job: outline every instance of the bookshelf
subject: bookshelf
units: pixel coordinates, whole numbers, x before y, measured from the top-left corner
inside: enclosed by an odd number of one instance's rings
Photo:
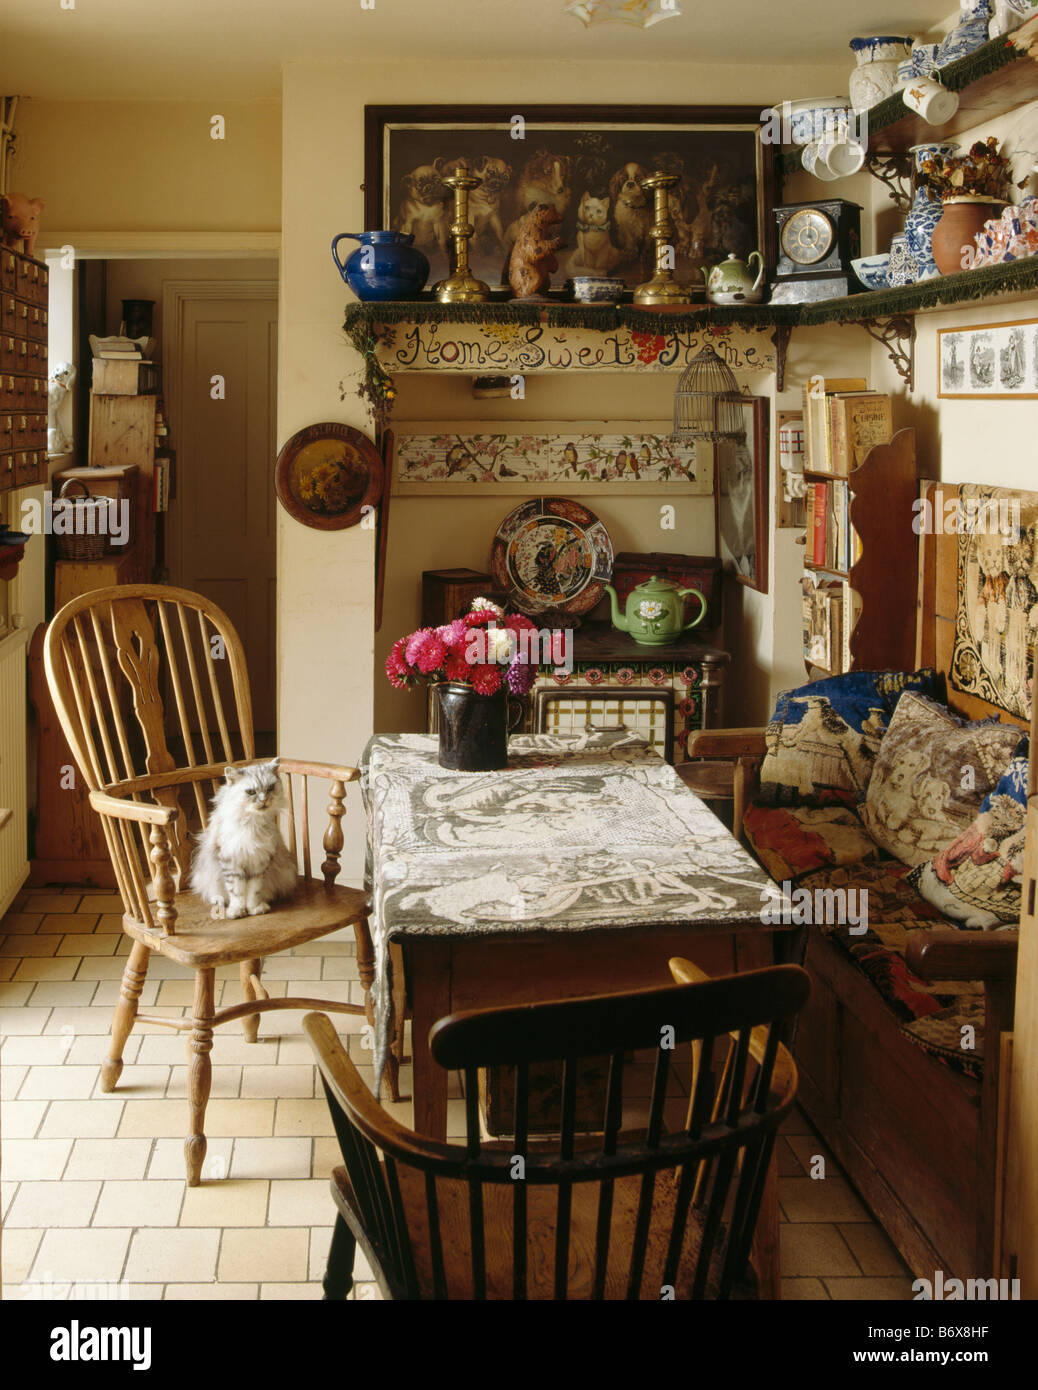
[[[900,430],[887,442],[874,445],[859,465],[842,477],[824,469],[804,469],[809,486],[802,586],[805,666],[810,677],[869,669],[911,669],[914,663],[915,605],[918,536],[913,528],[918,493],[914,430]],[[812,550],[812,485],[846,487],[846,503],[841,528],[845,541],[843,564],[814,561]]]

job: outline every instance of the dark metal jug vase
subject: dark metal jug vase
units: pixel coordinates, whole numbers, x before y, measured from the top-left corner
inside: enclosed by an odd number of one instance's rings
[[[469,685],[459,682],[446,682],[435,685],[439,714],[439,765],[452,770],[478,772],[504,769],[507,765],[507,743],[509,728],[515,726],[522,714],[522,707],[517,700],[509,700],[504,689],[491,696],[479,694]]]

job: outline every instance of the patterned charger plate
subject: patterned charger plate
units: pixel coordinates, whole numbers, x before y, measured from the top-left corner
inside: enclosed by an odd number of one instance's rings
[[[515,508],[502,522],[492,544],[491,570],[497,587],[507,590],[519,610],[531,614],[553,609],[575,616],[588,613],[602,597],[604,584],[612,577],[613,547],[605,525],[587,508],[569,498],[545,497],[532,499]]]

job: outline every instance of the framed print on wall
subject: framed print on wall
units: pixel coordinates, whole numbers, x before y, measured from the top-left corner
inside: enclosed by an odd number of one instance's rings
[[[562,214],[558,283],[573,275],[618,276],[632,289],[653,270],[652,199],[639,184],[657,169],[679,174],[680,182],[670,193],[678,278],[702,284],[702,272],[732,252],[743,258],[756,248],[773,264],[770,208],[774,199],[774,147],[760,143],[760,110],[755,107],[688,107],[530,106],[518,101],[511,106],[365,107],[365,216],[368,229],[392,229],[411,234],[431,262],[431,284],[450,273],[448,250],[453,197],[442,181],[463,161],[483,182],[470,196],[469,215],[474,231],[468,250],[472,273],[492,285],[507,284],[507,264],[520,217],[532,206],[549,202]]]
[[[1038,319],[1031,320],[971,326],[965,329],[938,329],[938,397],[954,399],[1038,399]]]
[[[768,402],[765,397],[739,397],[744,429],[738,437],[718,441],[715,446],[716,512],[717,551],[726,569],[740,582],[763,593],[768,592]]]

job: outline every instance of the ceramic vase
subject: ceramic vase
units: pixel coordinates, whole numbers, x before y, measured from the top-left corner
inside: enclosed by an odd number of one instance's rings
[[[904,230],[914,266],[914,274],[907,284],[933,278],[942,274],[933,259],[932,246],[933,232],[943,212],[940,201],[931,201],[925,187],[917,186],[911,207],[905,219]],[[911,147],[917,181],[923,161],[932,156],[954,154],[960,146],[953,142],[934,142]]]
[[[901,287],[913,282],[915,278],[915,269],[905,233],[901,232],[895,235],[891,241],[888,266],[888,285],[893,288]]]
[[[852,39],[849,46],[855,55],[857,66],[849,78],[849,92],[852,110],[865,111],[884,99],[895,89],[898,65],[912,54],[912,38],[896,36],[871,36]]]
[[[333,259],[343,279],[360,300],[381,301],[416,299],[427,280],[431,268],[423,252],[413,246],[414,236],[387,229],[357,233],[341,233],[334,238],[331,245]],[[342,239],[356,240],[362,244],[342,263],[335,248]]]
[[[440,766],[456,771],[475,772],[502,770],[508,765],[507,747],[510,703],[505,686],[492,696],[481,695],[471,686],[462,682],[449,681],[435,685],[438,708],[439,747],[438,760]]]
[[[944,67],[974,51],[988,42],[989,34],[990,8],[988,0],[960,0],[960,13],[958,23],[946,36],[939,46],[936,59],[938,66]]]
[[[942,214],[932,234],[932,246],[933,258],[941,275],[953,274],[969,268],[977,253],[976,236],[983,231],[988,218],[997,216],[999,209],[1005,205],[1003,201],[967,195],[943,200]],[[968,253],[968,263],[963,263]]]

